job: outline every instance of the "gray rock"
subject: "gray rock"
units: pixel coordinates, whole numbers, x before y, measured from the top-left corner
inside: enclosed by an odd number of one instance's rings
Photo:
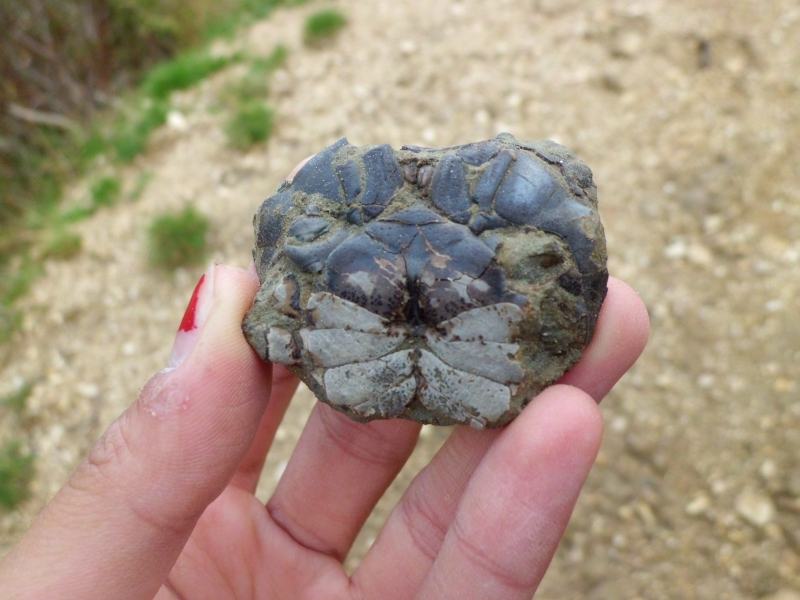
[[[315,156],[257,211],[255,260],[262,285],[242,327],[250,343],[264,359],[288,365],[323,401],[358,420],[401,417],[434,424],[466,423],[479,428],[503,425],[513,419],[536,393],[559,378],[576,361],[591,338],[606,289],[606,250],[591,171],[564,148],[551,142],[519,142],[507,133],[491,140],[443,149],[405,147],[396,151],[386,145],[358,148],[342,139]]]
[[[301,329],[299,333],[305,351],[311,358],[315,365],[323,367],[333,367],[346,364],[374,360],[386,355],[397,347],[402,340],[390,336],[342,329]]]
[[[362,418],[389,418],[399,416],[415,395],[417,384],[413,375],[414,364],[411,350],[405,350],[374,360],[363,362],[357,362],[327,370],[324,376],[324,384],[327,398],[334,406],[345,407]],[[379,394],[374,393],[376,389],[380,390]]]

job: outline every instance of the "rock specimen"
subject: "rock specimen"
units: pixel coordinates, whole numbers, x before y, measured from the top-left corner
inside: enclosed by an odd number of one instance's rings
[[[342,139],[313,157],[294,177],[263,203],[254,219],[257,240],[254,257],[262,285],[243,325],[247,339],[263,359],[289,366],[321,400],[358,420],[401,417],[434,424],[464,423],[478,428],[500,426],[512,420],[536,393],[559,378],[576,361],[591,338],[607,284],[605,243],[591,171],[565,148],[552,142],[521,142],[505,133],[492,140],[439,149],[405,146],[397,152],[387,145],[356,147]]]

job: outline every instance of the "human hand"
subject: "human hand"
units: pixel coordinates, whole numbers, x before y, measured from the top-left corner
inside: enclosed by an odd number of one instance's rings
[[[275,492],[265,507],[253,494],[269,447],[298,381],[283,368],[262,363],[244,340],[239,326],[259,284],[254,272],[217,265],[201,281],[174,344],[172,367],[153,376],[133,405],[111,425],[90,454],[0,566],[0,586],[4,598],[363,598],[531,598],[555,551],[599,446],[602,424],[596,404],[634,362],[644,346],[648,331],[647,312],[630,287],[612,278],[593,341],[580,362],[561,381],[537,396],[516,420],[503,430],[476,431],[460,426],[408,488],[368,553],[352,576],[346,575],[341,563],[372,508],[408,458],[417,440],[419,424],[397,420],[358,424],[325,405],[317,403]]]

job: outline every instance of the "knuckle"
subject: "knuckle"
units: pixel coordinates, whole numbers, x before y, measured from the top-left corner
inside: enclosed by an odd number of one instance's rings
[[[531,592],[536,589],[539,579],[535,569],[529,569],[529,573],[525,574],[517,573],[514,569],[498,560],[491,550],[491,546],[487,547],[476,543],[466,531],[458,516],[454,521],[451,530],[456,544],[461,556],[468,563],[469,567],[479,573],[485,573],[487,577],[511,591]]]
[[[94,492],[107,488],[109,482],[114,480],[116,472],[130,461],[133,454],[130,441],[128,412],[125,412],[110,425],[90,451],[83,463],[79,467],[75,475],[69,480],[68,485],[79,490]]]
[[[336,449],[347,456],[360,462],[380,467],[395,466],[404,462],[406,458],[405,446],[368,424],[356,423],[345,416],[326,406],[320,406],[318,414],[325,434]]]
[[[330,556],[342,562],[345,558],[339,548],[310,529],[303,525],[301,517],[293,513],[291,506],[285,506],[279,497],[274,496],[265,507],[270,520],[290,538],[296,544],[319,554]]]
[[[400,515],[413,543],[417,548],[428,560],[433,561],[437,555],[440,549],[447,531],[448,519],[441,514],[441,510],[433,504],[424,479],[417,479],[418,485],[412,485],[401,500],[400,505]]]
[[[183,518],[179,515],[172,516],[164,514],[157,505],[150,502],[139,502],[135,496],[126,495],[124,498],[125,505],[137,524],[143,525],[151,530],[161,534],[165,532],[173,537],[181,537],[187,530],[191,528],[195,521],[194,515],[188,518]]]
[[[189,520],[181,518],[180,514],[173,516],[165,513],[163,503],[158,495],[153,495],[142,487],[142,473],[147,472],[154,476],[152,469],[144,469],[148,457],[142,455],[143,448],[141,442],[137,444],[133,429],[134,417],[129,409],[110,425],[89,453],[74,475],[67,483],[67,487],[77,492],[82,496],[97,499],[119,508],[133,522],[150,530],[178,535],[184,532]]]

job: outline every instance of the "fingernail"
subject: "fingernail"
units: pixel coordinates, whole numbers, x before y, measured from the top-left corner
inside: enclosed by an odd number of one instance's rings
[[[290,173],[286,179],[286,183],[291,183],[297,174],[316,154],[311,154],[298,163]]]
[[[177,331],[169,362],[169,367],[174,368],[180,365],[191,352],[199,338],[201,330],[208,317],[213,303],[214,293],[215,265],[211,265],[207,271],[200,278],[195,287]]]

